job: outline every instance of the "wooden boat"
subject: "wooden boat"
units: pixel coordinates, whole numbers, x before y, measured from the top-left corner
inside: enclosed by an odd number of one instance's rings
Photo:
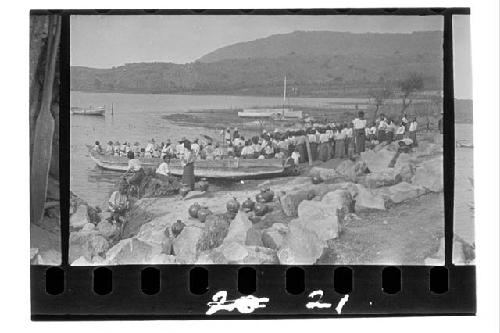
[[[106,113],[105,107],[101,106],[102,107],[83,109],[85,108],[76,107],[72,107],[71,110],[72,114],[75,115],[97,116],[105,116],[105,111]]]
[[[297,170],[294,165],[293,160],[289,159],[236,159],[204,160],[199,159],[195,163],[195,176],[199,178],[224,179],[230,179],[235,180],[264,178],[295,174]],[[124,156],[107,155],[99,153],[92,149],[92,146],[87,145],[91,159],[95,162],[98,167],[108,170],[120,172],[126,172],[128,167],[128,159]],[[139,158],[143,167],[156,169],[161,163],[163,159],[157,158]],[[179,159],[171,159],[170,164],[171,175],[180,176],[183,174],[183,168]]]
[[[473,148],[473,144],[470,142],[463,140],[457,140],[456,143],[456,147],[461,148]]]

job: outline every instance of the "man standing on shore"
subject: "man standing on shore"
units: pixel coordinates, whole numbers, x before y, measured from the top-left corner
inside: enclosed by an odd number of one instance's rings
[[[364,119],[364,114],[363,110],[358,112],[358,117],[353,120],[354,132],[355,138],[355,153],[358,154],[365,151],[365,137],[366,119]]]

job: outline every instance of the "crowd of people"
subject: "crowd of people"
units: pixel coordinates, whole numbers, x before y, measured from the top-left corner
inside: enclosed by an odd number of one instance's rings
[[[240,134],[237,128],[221,130],[221,143],[217,143],[212,139],[208,137],[191,141],[182,137],[174,146],[169,139],[159,145],[152,138],[144,148],[137,142],[132,145],[127,142],[122,143],[109,141],[104,149],[97,140],[93,149],[102,154],[117,156],[125,156],[129,159],[127,172],[119,189],[112,194],[109,201],[109,210],[115,214],[120,215],[127,209],[128,192],[130,188],[137,187],[145,175],[140,158],[159,158],[163,160],[156,170],[156,174],[160,177],[170,177],[170,159],[179,159],[183,167],[182,183],[190,189],[194,189],[195,182],[194,163],[197,159],[212,160],[227,158],[260,159],[279,158],[292,158],[296,164],[306,162],[310,159],[326,161],[332,158],[348,158],[365,151],[366,146],[375,145],[382,142],[402,141],[407,146],[416,145],[417,122],[415,117],[410,121],[405,114],[397,121],[382,114],[369,126],[363,111],[359,111],[358,116],[349,123],[308,123],[303,129],[292,129],[281,131],[277,129],[271,132],[263,130],[261,134],[246,138]]]
[[[359,111],[358,116],[349,123],[308,123],[304,128],[296,129],[267,131],[263,130],[261,134],[245,138],[235,127],[232,131],[229,127],[221,132],[221,142],[216,142],[212,139],[204,138],[191,141],[183,137],[174,144],[169,140],[157,144],[152,138],[144,148],[137,141],[133,145],[129,142],[115,142],[109,141],[104,148],[96,141],[94,150],[107,155],[124,156],[138,158],[164,158],[185,160],[184,155],[189,154],[189,159],[216,160],[226,158],[260,159],[281,158],[292,158],[297,164],[309,161],[306,142],[310,145],[310,157],[314,160],[320,160],[325,161],[332,158],[346,158],[365,151],[366,144],[373,145],[383,142],[391,142],[396,140],[409,139],[416,146],[417,118],[410,119],[404,114],[398,121],[382,114],[369,125],[363,111]]]

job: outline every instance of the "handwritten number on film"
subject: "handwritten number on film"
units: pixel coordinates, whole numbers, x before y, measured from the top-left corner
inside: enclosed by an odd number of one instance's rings
[[[209,309],[206,313],[207,315],[211,315],[221,310],[223,310],[231,312],[236,309],[239,312],[243,314],[248,314],[253,312],[259,308],[265,308],[267,303],[269,302],[269,298],[264,297],[260,298],[250,295],[248,296],[244,296],[234,300],[227,300],[227,291],[218,291],[212,298],[212,302],[208,302]],[[315,301],[310,301],[305,305],[307,309],[325,309],[333,307],[331,303],[323,302],[323,290],[314,290],[307,296]],[[347,302],[349,298],[349,295],[343,296],[335,309],[338,315],[341,313],[343,307]]]

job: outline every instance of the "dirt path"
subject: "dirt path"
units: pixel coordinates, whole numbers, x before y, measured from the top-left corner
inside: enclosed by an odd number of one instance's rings
[[[444,236],[444,200],[443,193],[428,194],[406,203],[399,204],[384,212],[366,212],[357,214],[362,219],[347,222],[342,235],[330,244],[331,251],[320,259],[321,263],[338,264],[392,264],[419,265],[424,263],[424,259],[437,251],[440,238]]]

